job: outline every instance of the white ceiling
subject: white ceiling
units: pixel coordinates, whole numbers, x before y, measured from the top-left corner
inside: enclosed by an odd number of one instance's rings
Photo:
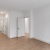
[[[34,8],[34,9],[40,7],[47,5],[50,5],[50,0],[0,0],[0,9],[4,9],[13,10],[30,10]]]

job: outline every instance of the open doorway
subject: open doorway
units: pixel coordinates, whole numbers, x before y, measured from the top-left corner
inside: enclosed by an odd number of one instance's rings
[[[0,14],[0,38],[4,36],[2,35],[7,36],[8,32],[8,14],[4,12]]]
[[[2,19],[0,19],[0,33],[4,33],[4,20]]]
[[[25,18],[25,37],[28,38],[29,38],[29,18]]]
[[[17,25],[18,23],[17,31],[18,29],[17,37],[21,37],[24,36],[25,38],[29,38],[29,18],[25,18],[21,17],[22,18],[18,18],[18,19]]]

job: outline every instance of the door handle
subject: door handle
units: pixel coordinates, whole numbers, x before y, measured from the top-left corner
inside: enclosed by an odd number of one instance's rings
[[[18,27],[18,29],[19,29],[19,28]]]

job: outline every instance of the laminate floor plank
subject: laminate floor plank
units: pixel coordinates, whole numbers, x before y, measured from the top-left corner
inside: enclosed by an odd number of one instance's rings
[[[1,33],[0,34],[0,50],[50,50],[50,45],[48,44],[35,39],[29,39],[24,37],[18,38],[13,38],[11,39],[7,37],[7,36]]]

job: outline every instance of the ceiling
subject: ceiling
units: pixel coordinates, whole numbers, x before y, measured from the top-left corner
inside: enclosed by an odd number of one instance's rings
[[[33,9],[41,7],[46,5],[50,5],[50,0],[0,0],[0,9],[4,9],[11,10],[20,10],[24,11]]]

